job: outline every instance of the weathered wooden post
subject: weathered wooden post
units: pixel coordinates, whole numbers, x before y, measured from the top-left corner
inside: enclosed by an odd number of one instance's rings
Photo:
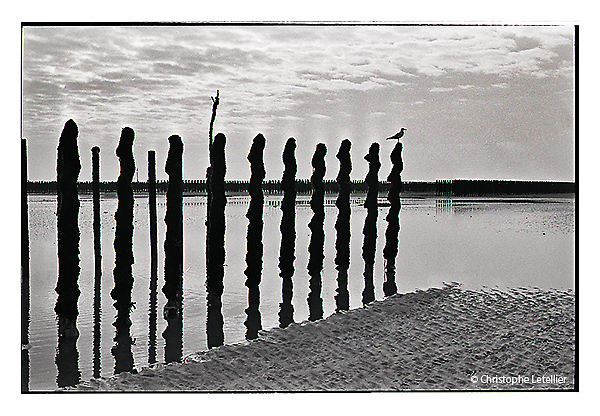
[[[156,158],[154,149],[148,152],[148,192],[150,244],[151,266],[150,284],[149,315],[149,340],[148,363],[152,364],[157,362],[156,355],[157,311],[157,296],[158,274],[158,254],[157,231],[156,191]]]
[[[165,217],[166,229],[166,237],[164,245],[165,253],[165,283],[162,289],[168,301],[165,307],[165,316],[169,316],[173,313],[177,314],[182,301],[183,251],[183,215],[182,192],[182,162],[183,144],[179,136],[174,135],[168,138],[170,146],[165,170],[169,177],[166,199],[167,208]]]
[[[323,179],[326,173],[325,158],[327,151],[325,144],[319,143],[316,147],[312,160],[313,173],[311,177],[312,191],[312,195],[310,205],[313,212],[313,216],[308,226],[311,231],[311,238],[309,244],[309,260],[307,269],[310,277],[309,283],[310,291],[308,296],[309,314],[309,320],[314,321],[323,318],[323,302],[321,296],[322,281],[321,280],[321,272],[323,268],[324,252],[324,221],[325,217],[324,206],[324,188]]]
[[[284,165],[284,170],[281,183],[281,189],[283,192],[283,199],[281,204],[282,216],[280,228],[281,236],[281,243],[279,261],[280,276],[282,279],[282,301],[279,314],[280,322],[280,327],[284,328],[293,322],[293,315],[294,311],[292,303],[293,289],[293,283],[292,278],[294,274],[295,248],[295,241],[296,237],[295,228],[296,172],[297,174],[297,165],[295,156],[296,142],[294,138],[289,138],[286,143],[282,157]]]
[[[80,271],[79,260],[79,248],[80,234],[78,224],[79,204],[77,182],[81,167],[77,142],[78,128],[74,120],[67,120],[61,134],[57,151],[57,187],[58,279],[56,290],[58,297],[55,308],[58,318],[58,344],[55,362],[58,370],[57,383],[59,387],[76,385],[80,379],[80,373],[78,367],[77,339],[79,335],[76,324],[78,313],[78,308],[77,304],[80,293],[78,281]]]
[[[388,225],[386,232],[386,243],[383,252],[383,256],[385,260],[385,281],[383,286],[384,296],[390,296],[397,293],[397,286],[395,280],[395,262],[398,251],[400,224],[399,216],[401,207],[400,194],[402,189],[401,174],[403,169],[402,152],[402,143],[397,142],[390,156],[392,164],[392,169],[387,179],[391,184],[387,199],[390,203],[390,209],[386,218]]]
[[[225,152],[226,138],[224,134],[218,133],[215,138],[210,150],[210,158],[211,170],[210,181],[211,197],[207,213],[209,220],[207,224],[207,278],[206,282],[207,290],[207,343],[209,348],[223,345],[224,341],[222,307],[222,302],[225,254],[225,214],[226,200],[224,179],[225,181],[226,167]]]
[[[133,342],[130,332],[131,325],[130,314],[133,304],[131,297],[134,282],[132,267],[134,262],[133,249],[133,229],[134,199],[133,195],[132,182],[135,171],[135,164],[133,153],[134,130],[126,126],[121,132],[121,136],[115,152],[120,164],[120,172],[117,182],[117,210],[115,214],[115,237],[114,241],[115,259],[115,266],[113,270],[114,284],[111,294],[117,314],[113,325],[116,329],[115,342],[111,350],[115,360],[114,374],[133,370],[133,355],[131,349]]]
[[[153,150],[148,151],[148,194],[150,229],[151,260],[157,264],[158,251],[157,236],[157,222],[156,199],[156,158],[154,149]]]
[[[258,332],[262,327],[259,309],[260,299],[259,287],[262,275],[263,243],[262,239],[263,227],[263,211],[264,199],[262,185],[266,173],[264,167],[263,156],[266,140],[262,134],[258,134],[254,139],[247,158],[250,163],[251,175],[248,189],[250,196],[250,202],[246,216],[249,221],[247,235],[247,248],[246,261],[247,267],[244,273],[247,278],[245,284],[249,288],[248,299],[247,318],[244,324],[247,328],[246,339],[254,339],[258,336]]]
[[[30,295],[30,272],[29,267],[30,259],[29,248],[28,207],[27,184],[28,177],[27,168],[27,144],[26,139],[21,139],[21,215],[21,315],[21,341],[22,345],[21,356],[21,391],[25,392],[29,391],[29,373],[30,369],[29,346]]]
[[[58,280],[56,290],[58,297],[55,310],[59,317],[59,332],[64,336],[77,338],[79,334],[76,327],[76,321],[78,314],[77,303],[80,293],[78,281],[80,271],[79,260],[79,245],[80,235],[78,223],[79,204],[77,182],[81,167],[77,142],[78,128],[73,120],[68,120],[65,125],[59,140],[57,167],[57,199],[58,205],[57,209],[58,249]]]
[[[120,163],[120,172],[117,182],[117,193],[118,203],[115,215],[115,232],[114,247],[115,251],[114,286],[111,292],[111,296],[115,301],[115,306],[118,314],[128,315],[132,306],[131,293],[133,286],[133,279],[132,266],[134,262],[133,251],[133,218],[134,202],[132,186],[132,181],[135,170],[135,162],[133,156],[134,131],[126,126],[122,131],[116,153]]]
[[[338,282],[337,294],[335,298],[337,311],[349,309],[348,274],[350,259],[350,217],[351,213],[350,206],[350,175],[352,168],[350,152],[351,146],[350,140],[344,139],[336,156],[340,163],[340,168],[336,180],[339,186],[339,191],[336,203],[338,210],[338,216],[335,224],[335,228],[337,232],[336,241],[336,253],[335,262],[338,273],[337,283]]]
[[[220,101],[219,98],[219,90],[217,90],[216,96],[211,98],[213,104],[212,107],[211,118],[209,126],[209,166],[207,167],[206,178],[207,204],[207,206],[211,206],[212,194],[211,186],[212,164],[210,158],[213,142],[213,128],[216,117],[217,109]],[[207,212],[207,218],[206,222],[207,228],[210,221],[210,212]]]
[[[170,145],[165,170],[169,177],[169,181],[166,199],[167,207],[165,218],[166,228],[166,235],[164,247],[165,251],[165,283],[162,290],[168,300],[164,308],[164,318],[168,321],[168,325],[162,336],[166,340],[165,353],[165,362],[180,361],[182,357],[182,351],[183,310],[182,306],[183,298],[183,212],[182,189],[182,166],[183,144],[180,136],[174,135],[168,138]]]
[[[381,164],[379,158],[379,143],[373,143],[370,147],[369,152],[365,157],[369,164],[369,170],[365,179],[368,189],[364,205],[367,210],[367,214],[363,230],[364,239],[363,244],[362,255],[365,265],[364,275],[365,283],[365,287],[362,296],[362,300],[365,305],[371,302],[375,299],[373,278],[373,272],[375,259],[377,232],[378,204],[377,200],[379,187],[378,174]]]
[[[99,159],[100,149],[97,145],[92,148],[92,182],[93,204],[93,218],[94,242],[95,277],[101,275],[101,236],[100,209],[99,174]]]
[[[93,342],[93,376],[99,379],[101,372],[101,338],[100,334],[101,330],[101,281],[102,271],[101,248],[101,230],[100,207],[100,198],[99,185],[100,177],[99,160],[100,148],[95,146],[91,149],[92,153],[92,182],[93,204],[93,222],[95,272],[94,277],[94,319]]]

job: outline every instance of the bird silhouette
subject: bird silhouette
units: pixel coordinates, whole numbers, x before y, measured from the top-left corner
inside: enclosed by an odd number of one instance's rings
[[[390,137],[386,138],[386,140],[391,140],[395,139],[399,141],[403,136],[405,131],[407,129],[403,127],[399,132],[394,135]]]

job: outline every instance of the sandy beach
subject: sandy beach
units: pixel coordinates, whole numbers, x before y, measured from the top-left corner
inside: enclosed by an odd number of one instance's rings
[[[324,391],[483,390],[573,390],[575,370],[575,296],[573,292],[520,288],[503,291],[492,289],[473,291],[450,285],[443,288],[395,295],[362,308],[334,314],[321,321],[296,323],[285,329],[278,328],[261,331],[258,339],[233,345],[227,345],[187,356],[182,363],[162,364],[140,369],[137,374],[124,373],[107,379],[93,379],[68,390],[81,392],[124,391],[270,392],[275,391],[303,392]]]

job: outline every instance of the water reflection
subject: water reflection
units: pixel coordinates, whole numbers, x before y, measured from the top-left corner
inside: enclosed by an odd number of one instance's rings
[[[167,322],[167,327],[162,335],[165,340],[165,363],[180,362],[183,356],[183,308],[181,304],[176,307],[166,308],[164,310],[164,318]]]
[[[282,278],[282,301],[279,306],[279,324],[280,328],[285,328],[294,322],[294,308],[292,303],[293,293],[293,285],[292,278]]]
[[[453,203],[452,199],[436,199],[435,204],[436,211],[436,215],[445,215],[453,213]]]
[[[366,176],[365,181],[368,186],[368,190],[364,205],[367,210],[363,232],[364,237],[362,255],[365,264],[364,275],[365,286],[362,295],[362,301],[365,305],[375,300],[375,296],[373,278],[373,274],[375,259],[377,232],[378,204],[377,202],[378,194],[378,173],[381,166],[379,158],[379,143],[373,143],[370,147],[369,152],[365,157],[369,164],[369,170]]]
[[[310,276],[309,285],[309,294],[307,300],[309,307],[309,315],[308,319],[311,321],[315,321],[323,318],[323,300],[321,295],[322,287],[322,282],[320,272]]]
[[[282,279],[282,303],[280,303],[279,317],[280,327],[284,328],[290,325],[293,321],[294,308],[292,304],[293,290],[293,282],[295,254],[295,241],[296,237],[295,226],[295,211],[296,189],[295,179],[297,171],[297,167],[295,155],[296,142],[294,138],[289,138],[286,143],[282,157],[284,165],[284,171],[282,179],[281,186],[283,193],[283,199],[281,204],[282,216],[280,227],[281,237],[281,241],[279,261],[280,276]]]
[[[130,333],[131,325],[130,313],[129,310],[122,310],[117,313],[113,326],[116,328],[114,340],[113,338],[114,344],[110,351],[115,360],[114,375],[124,372],[131,372],[134,367],[134,363],[132,350],[132,346],[135,342]]]
[[[248,288],[248,307],[246,311],[247,318],[244,324],[247,328],[246,339],[254,339],[258,336],[258,332],[261,328],[261,319],[259,309],[260,298],[259,287],[262,278],[263,242],[262,238],[263,226],[263,212],[264,198],[262,184],[266,174],[263,159],[263,154],[266,140],[262,134],[258,134],[254,139],[248,157],[250,163],[251,175],[248,189],[250,196],[250,202],[246,216],[248,220],[246,266],[244,273],[247,278],[245,284]]]
[[[148,351],[148,363],[153,364],[157,362],[157,326],[158,312],[157,297],[158,275],[158,263],[156,258],[157,254],[151,256],[150,296],[149,303],[149,328]]]
[[[338,210],[338,216],[335,225],[336,233],[336,253],[335,262],[338,273],[337,280],[338,286],[335,298],[337,311],[345,310],[349,310],[348,272],[350,261],[350,217],[351,213],[350,204],[350,175],[352,168],[350,153],[351,143],[348,139],[342,141],[339,151],[336,156],[340,163],[340,169],[336,180],[339,186],[339,191],[336,203]]]
[[[65,387],[74,386],[80,382],[81,378],[81,373],[79,370],[77,343],[79,332],[75,322],[63,317],[58,317],[58,345],[55,359],[55,363],[57,367],[57,383],[58,387]]]
[[[208,348],[217,347],[224,344],[224,320],[222,312],[222,296],[216,293],[208,286],[207,303],[207,340]]]
[[[471,289],[481,284],[506,286],[523,284],[551,288],[572,287],[573,207],[573,200],[555,204],[489,204],[468,202],[472,206],[486,206],[488,210],[479,212],[471,218],[462,216],[435,218],[435,199],[402,199],[400,249],[396,260],[397,290],[404,292],[415,288],[438,285],[449,276],[458,281],[463,270],[476,270],[478,275],[463,281]],[[57,343],[57,324],[44,325],[44,315],[31,303],[30,341],[37,340],[31,351],[31,390],[56,389],[56,372],[55,359]],[[274,250],[279,251],[280,240],[268,245],[268,236],[279,237],[281,212],[274,209],[272,216],[265,208],[265,253],[260,307],[263,328],[280,325],[278,314],[282,285]],[[32,251],[31,292],[40,296],[42,273],[34,273],[47,263],[40,246],[56,250],[55,221],[56,197],[29,196]],[[248,306],[243,272],[245,248],[232,232],[233,238],[227,239],[231,253],[230,269],[237,272],[226,289],[230,295],[231,308],[223,305],[222,313],[226,324],[224,330],[226,343],[243,341],[246,330],[244,309]],[[93,265],[92,234],[81,231],[88,239],[89,250],[82,249],[82,268],[90,271],[81,285],[80,312],[86,304],[90,319],[77,319],[77,329],[82,333],[79,367],[84,381],[92,377],[92,345]],[[363,237],[361,232],[367,210],[354,204],[356,196],[352,196],[351,203],[352,248],[348,288],[350,292],[351,307],[361,306],[364,264],[360,256]],[[102,304],[102,376],[112,376],[114,362],[110,352],[115,334],[113,306]],[[141,311],[131,311],[131,333],[138,341],[132,347],[136,366],[147,359],[148,346],[137,334],[147,335],[148,311],[144,305]],[[296,257],[306,266],[310,234],[306,226],[313,214],[307,204],[296,208],[297,248]],[[294,316],[296,323],[308,318],[307,298],[309,276],[294,275]],[[203,317],[207,312],[202,278],[197,285],[189,278],[190,293],[184,306],[188,317]],[[379,208],[381,215],[378,222],[377,260],[375,281],[377,300],[381,295],[384,273],[381,250],[384,246],[387,223],[382,221],[390,208]],[[205,318],[189,324],[198,331],[185,330],[184,355],[206,347]],[[326,208],[327,219],[325,231],[331,240],[327,239],[325,256],[332,273],[322,275],[335,280],[333,260],[336,254],[333,235],[336,210]],[[102,204],[103,211],[113,212],[103,215],[102,242],[111,246],[114,233],[110,226],[116,205],[116,199],[109,196]],[[227,207],[227,226],[245,232],[248,220],[244,217],[247,208],[248,198],[243,206]],[[335,296],[336,281],[323,277],[323,304],[325,316],[334,313],[336,306]],[[160,336],[168,324],[162,317],[163,294],[159,292],[158,341],[157,360],[164,361],[164,339]],[[150,277],[148,265],[150,250],[135,251],[137,267]],[[571,233],[562,235],[550,219],[557,217],[570,219]],[[134,299],[139,305],[148,303],[148,286],[144,284],[133,291]],[[104,284],[112,279],[113,259],[107,261],[104,249]],[[147,236],[137,222],[134,243],[147,244]],[[92,219],[92,205],[83,203],[81,213]],[[200,225],[204,219],[204,211],[197,209],[194,223]],[[464,258],[468,265],[454,263],[451,258]],[[51,281],[47,297],[52,298],[55,281]],[[526,232],[530,220],[538,233]],[[205,202],[205,197],[190,197],[189,201]],[[142,210],[135,220],[148,219]],[[106,297],[111,288],[109,283],[101,295]],[[158,275],[158,284],[162,287],[163,276]],[[188,277],[195,277],[197,273],[192,269]],[[461,244],[454,244],[462,234]],[[185,233],[188,243],[192,235]],[[552,256],[554,251],[565,255]],[[507,267],[494,267],[500,263]],[[54,306],[55,297],[48,308]],[[468,256],[475,251],[478,256]],[[158,260],[162,271],[162,259]],[[441,276],[431,280],[431,276]]]
[[[28,346],[22,346],[21,353],[21,392],[29,392],[30,366],[30,361],[29,350]]]
[[[309,307],[309,320],[313,321],[323,318],[323,301],[321,295],[322,282],[321,279],[321,273],[323,268],[324,252],[324,221],[325,217],[324,206],[324,188],[323,179],[326,173],[325,158],[327,151],[326,146],[322,143],[318,143],[312,161],[313,173],[311,177],[312,193],[310,205],[313,212],[313,216],[308,226],[311,231],[311,236],[308,250],[309,250],[308,272],[310,277],[309,285],[310,291],[307,299]]]
[[[94,303],[93,326],[93,377],[98,378],[101,376],[101,274],[101,268],[96,268],[94,279]]]
[[[260,300],[260,293],[259,286],[257,285],[248,288],[248,306],[245,311],[247,317],[244,323],[246,330],[245,338],[248,340],[256,339],[258,337],[258,333],[262,328],[262,321],[259,308]]]

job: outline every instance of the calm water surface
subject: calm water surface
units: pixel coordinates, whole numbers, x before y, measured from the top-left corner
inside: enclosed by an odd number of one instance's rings
[[[562,289],[574,289],[575,251],[574,218],[575,202],[571,199],[524,199],[502,202],[492,199],[402,199],[396,281],[399,293],[442,286],[443,282],[461,282],[465,288],[497,287],[502,288],[523,286]],[[31,284],[29,389],[33,391],[55,390],[57,386],[57,324],[54,308],[56,301],[57,262],[56,197],[29,195]],[[207,348],[206,323],[207,319],[205,279],[205,239],[206,197],[185,197],[184,202],[184,279],[183,356]],[[223,304],[225,344],[244,342],[247,299],[245,264],[248,197],[229,197],[226,209],[226,253]],[[136,197],[134,216],[134,284],[132,298],[137,307],[131,312],[132,353],[135,369],[149,365],[150,256],[148,203],[146,197]],[[88,380],[93,376],[94,257],[93,242],[93,210],[91,198],[80,197],[81,265],[78,328],[80,335],[76,345],[77,367],[81,381]],[[101,200],[102,266],[100,369],[103,377],[114,375],[115,359],[111,353],[115,335],[114,321],[116,313],[109,293],[113,286],[115,214],[117,198],[105,197]],[[279,307],[282,297],[278,265],[281,211],[277,204],[281,197],[267,197],[264,212],[264,245],[263,274],[260,289],[260,309],[263,329],[279,326]],[[309,276],[307,270],[310,235],[308,223],[313,215],[309,205],[298,204],[296,208],[296,256],[293,292],[294,322],[308,319]],[[362,230],[366,214],[359,197],[352,196],[351,229],[351,261],[349,273],[350,308],[361,308],[363,287]],[[325,318],[335,312],[336,279],[335,258],[335,223],[338,209],[333,205],[335,196],[327,196],[325,223],[325,258],[322,276],[322,299]],[[158,277],[158,314],[156,338],[156,357],[159,362],[165,361],[165,340],[161,335],[168,325],[161,313],[166,300],[160,289],[164,283],[165,195],[158,195],[159,272]],[[379,207],[377,250],[374,278],[376,299],[382,299],[384,275],[383,258],[387,208]]]

